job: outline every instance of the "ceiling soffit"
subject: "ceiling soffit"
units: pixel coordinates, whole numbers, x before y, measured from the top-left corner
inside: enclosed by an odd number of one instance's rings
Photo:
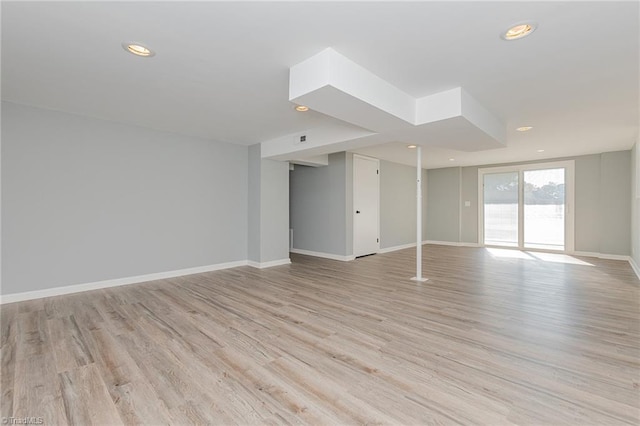
[[[303,152],[311,149],[315,152],[349,146],[349,141],[357,141],[358,145],[368,142],[377,144],[380,139],[400,141],[428,146],[446,147],[463,151],[477,151],[504,147],[506,139],[505,125],[481,104],[460,87],[417,98],[407,94],[331,48],[328,48],[290,68],[289,99],[293,103],[303,105],[349,124],[342,133],[334,125],[333,132],[310,130],[303,143],[296,134],[263,143],[263,158],[286,158],[289,153],[299,155]]]

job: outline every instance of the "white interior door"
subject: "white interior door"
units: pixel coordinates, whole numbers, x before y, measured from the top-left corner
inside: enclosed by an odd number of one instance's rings
[[[354,155],[354,162],[353,166],[354,174],[354,192],[353,196],[354,204],[354,214],[353,227],[354,231],[353,242],[353,250],[356,257],[370,254],[377,253],[379,249],[379,160],[371,158]]]

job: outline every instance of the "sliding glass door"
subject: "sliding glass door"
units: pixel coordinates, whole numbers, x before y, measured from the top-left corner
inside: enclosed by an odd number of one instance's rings
[[[573,161],[566,161],[553,163],[479,169],[479,220],[480,240],[484,245],[566,251],[573,251],[573,216],[571,206],[573,202]]]
[[[518,247],[519,226],[518,179],[518,172],[490,173],[484,175],[484,245],[490,245],[507,246]]]
[[[559,168],[555,169],[529,170],[524,172],[524,247],[555,250],[565,250],[565,168]]]

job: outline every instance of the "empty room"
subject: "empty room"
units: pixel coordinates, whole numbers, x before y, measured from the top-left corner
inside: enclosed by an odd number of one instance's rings
[[[322,425],[386,424],[393,425],[640,425],[640,4],[636,1],[474,2],[246,1],[195,2],[1,1],[1,106],[0,421],[4,424],[83,425],[299,424]]]

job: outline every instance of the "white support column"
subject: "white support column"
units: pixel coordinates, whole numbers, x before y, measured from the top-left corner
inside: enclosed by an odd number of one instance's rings
[[[421,160],[421,147],[419,144],[416,149],[417,155],[417,197],[416,195],[417,202],[416,213],[417,211],[416,234],[416,276],[410,279],[415,281],[424,282],[429,280],[422,277],[422,188],[421,179],[422,175]]]

